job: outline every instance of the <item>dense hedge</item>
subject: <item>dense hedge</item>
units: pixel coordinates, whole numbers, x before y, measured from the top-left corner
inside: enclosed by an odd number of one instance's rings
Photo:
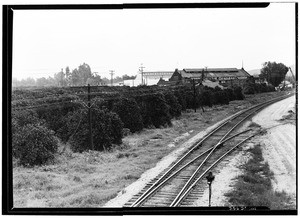
[[[137,103],[134,99],[130,98],[121,98],[115,103],[114,104],[112,110],[113,111],[118,114],[124,125],[124,128],[129,128],[132,133],[143,130],[143,121],[140,109]]]
[[[256,83],[252,80],[249,79],[244,85],[243,90],[245,94],[253,94],[267,92],[271,92],[275,91],[275,87],[274,86],[270,84],[268,85],[264,83],[260,84]]]
[[[275,91],[275,87],[271,85],[268,85],[264,83],[263,84],[251,83],[246,83],[243,89],[245,94],[253,94],[265,92],[273,92]]]
[[[98,109],[94,109],[91,111],[92,115],[92,134],[94,149],[100,151],[109,149],[113,144],[122,144],[122,134],[123,124],[122,122],[116,113]],[[80,152],[91,149],[89,142],[89,131],[88,114],[87,110],[82,109],[74,112],[71,112],[67,115],[68,119],[67,127],[65,130],[69,137],[69,141],[73,150],[77,152]]]
[[[78,104],[73,103],[70,103],[66,104],[52,106],[39,108],[35,109],[39,119],[45,120],[46,126],[50,129],[54,131],[59,138],[64,139],[64,134],[60,131],[59,131],[62,127],[66,125],[66,121],[65,116],[70,112],[78,110],[81,106],[77,103]]]
[[[92,87],[92,121],[93,139],[95,150],[101,150],[108,149],[114,144],[121,144],[122,138],[123,128],[135,132],[139,131],[146,127],[154,127],[158,128],[164,126],[171,125],[171,118],[180,116],[182,111],[187,109],[191,109],[218,104],[228,104],[233,100],[240,100],[244,99],[243,91],[241,87],[236,87],[225,89],[204,87],[198,84],[195,88],[191,84],[186,86],[158,87],[159,86],[123,87]],[[26,128],[35,131],[35,135],[45,133],[46,129],[54,131],[48,134],[54,137],[53,133],[64,142],[69,142],[74,151],[83,151],[89,149],[88,126],[88,109],[84,106],[83,102],[87,103],[87,87],[72,87],[68,88],[50,88],[35,90],[17,90],[13,92],[13,107],[23,107],[48,104],[50,105],[46,107],[39,107],[35,108],[29,113],[27,109],[21,110],[14,114],[14,126],[19,128],[14,128],[14,132],[20,132],[23,127],[30,124],[35,124]],[[270,90],[269,87],[262,87],[258,90]],[[13,153],[18,153],[15,148]],[[257,85],[253,88],[257,89]]]
[[[171,116],[169,112],[170,108],[170,106],[168,105],[164,96],[162,93],[156,93],[152,94],[147,94],[134,97],[139,106],[140,107],[143,120],[143,125],[146,127],[150,127],[154,126],[154,127],[158,128],[162,126],[169,125],[171,124]]]
[[[180,88],[174,91],[174,95],[176,96],[177,100],[181,107],[182,112],[183,111],[186,111],[187,107],[186,97],[186,93],[184,89],[182,88]]]
[[[182,107],[174,93],[170,91],[168,91],[164,93],[164,96],[166,100],[166,102],[169,106],[169,113],[171,116],[172,117],[179,117],[181,115]]]

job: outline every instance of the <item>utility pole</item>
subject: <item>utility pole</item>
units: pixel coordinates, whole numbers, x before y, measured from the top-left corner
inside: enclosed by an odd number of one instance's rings
[[[196,113],[196,90],[195,85],[195,81],[193,78],[192,82],[193,80],[193,84],[194,98],[194,110]]]
[[[63,86],[63,67],[61,70],[61,84],[60,84],[62,88]]]
[[[114,73],[113,72],[115,71],[111,70],[110,69],[111,79],[111,86],[113,86],[113,77]]]
[[[93,142],[92,133],[92,119],[91,108],[90,93],[90,84],[88,84],[88,111],[89,127],[89,137],[90,149],[93,150],[94,150]]]
[[[141,73],[141,77],[142,85],[144,84],[143,79],[143,68],[145,68],[142,63],[140,69]]]

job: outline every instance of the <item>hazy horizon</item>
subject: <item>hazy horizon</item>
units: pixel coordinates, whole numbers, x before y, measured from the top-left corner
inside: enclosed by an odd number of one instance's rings
[[[109,70],[115,70],[115,76],[130,75],[136,75],[141,64],[145,67],[143,71],[167,71],[186,68],[241,68],[243,63],[244,68],[248,71],[261,68],[265,61],[280,62],[288,66],[295,65],[295,3],[271,3],[268,8],[200,9],[175,9],[97,10],[15,10],[13,28],[13,78],[21,79],[29,77],[38,78],[52,76],[68,66],[73,70],[83,63],[87,63],[91,68],[92,72],[98,72],[100,76],[110,78]]]

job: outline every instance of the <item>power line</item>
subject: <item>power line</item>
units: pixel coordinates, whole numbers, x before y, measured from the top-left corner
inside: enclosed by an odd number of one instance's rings
[[[17,108],[12,107],[12,110],[16,111],[17,110],[28,110],[36,108],[39,108],[50,107],[54,105],[59,105],[69,103],[78,103],[74,101],[63,101],[61,102],[53,103],[49,104],[35,105],[24,106],[16,107]]]

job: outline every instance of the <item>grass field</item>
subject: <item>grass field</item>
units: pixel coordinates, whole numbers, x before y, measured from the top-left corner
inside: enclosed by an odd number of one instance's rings
[[[215,106],[211,108],[206,108],[204,113],[199,109],[197,112],[191,111],[184,112],[180,118],[172,121],[172,127],[156,129],[146,129],[139,133],[134,134],[124,137],[122,146],[115,148],[110,151],[102,152],[93,151],[80,153],[75,153],[67,148],[64,153],[58,154],[53,162],[43,166],[28,168],[21,167],[14,163],[13,174],[13,189],[14,207],[101,207],[109,200],[113,198],[128,185],[135,181],[147,170],[155,166],[158,161],[171,152],[179,147],[182,142],[217,122],[238,111],[246,108],[254,104],[268,100],[278,93],[264,93],[253,96],[247,96],[245,100],[241,101],[232,101],[229,105]]]

